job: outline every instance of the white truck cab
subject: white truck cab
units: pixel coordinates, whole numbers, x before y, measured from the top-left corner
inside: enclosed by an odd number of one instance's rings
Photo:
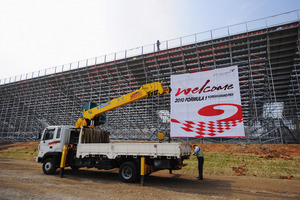
[[[39,150],[38,157],[36,157],[36,162],[39,159],[43,158],[48,153],[52,153],[56,152],[61,153],[65,144],[69,144],[70,140],[70,135],[72,130],[74,131],[73,127],[71,126],[48,126],[48,127],[44,129],[40,142],[38,149]]]

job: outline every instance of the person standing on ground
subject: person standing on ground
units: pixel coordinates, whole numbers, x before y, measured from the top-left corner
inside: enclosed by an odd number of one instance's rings
[[[199,176],[196,178],[199,180],[203,180],[203,168],[204,158],[202,149],[198,146],[197,145],[193,145],[194,151],[193,155],[197,156],[198,162],[198,170]]]

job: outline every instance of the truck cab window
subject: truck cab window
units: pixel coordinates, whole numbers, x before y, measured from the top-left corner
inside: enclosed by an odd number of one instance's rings
[[[56,129],[46,129],[43,137],[43,140],[48,140],[53,139],[54,134],[55,130]]]
[[[56,136],[57,140],[58,139],[60,138],[61,130],[61,128],[58,128]]]

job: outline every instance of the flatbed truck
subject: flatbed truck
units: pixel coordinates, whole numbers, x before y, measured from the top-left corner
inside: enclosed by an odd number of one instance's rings
[[[44,173],[49,175],[51,174],[55,174],[58,168],[60,167],[65,145],[68,145],[67,154],[65,162],[65,167],[71,167],[74,171],[84,167],[110,170],[108,169],[119,168],[119,177],[125,182],[136,182],[142,177],[156,171],[165,169],[170,170],[176,170],[181,169],[184,165],[183,161],[189,158],[191,151],[190,145],[183,143],[137,142],[109,142],[107,132],[96,130],[89,128],[75,128],[71,126],[48,126],[43,132],[39,147],[39,153],[36,162],[43,163],[42,168]],[[95,138],[107,138],[101,141],[96,139],[90,139],[88,142],[86,138],[92,135],[96,135]]]
[[[60,169],[60,176],[63,178],[64,168],[69,166],[74,170],[84,167],[90,168],[93,167],[100,169],[108,169],[119,168],[119,176],[125,182],[135,182],[141,178],[141,184],[143,184],[145,175],[149,174],[155,171],[164,169],[173,170],[181,169],[184,165],[183,161],[189,158],[191,151],[190,145],[183,143],[161,143],[162,139],[158,142],[110,142],[109,137],[109,132],[96,129],[94,127],[105,123],[106,117],[105,113],[114,109],[157,93],[158,95],[168,93],[171,89],[162,87],[162,82],[154,82],[142,86],[137,90],[105,103],[98,105],[89,102],[83,106],[83,117],[78,119],[75,126],[70,126],[66,125],[46,127],[43,132],[38,149],[40,149],[35,161],[43,164],[42,167],[45,174],[54,174],[59,167]]]

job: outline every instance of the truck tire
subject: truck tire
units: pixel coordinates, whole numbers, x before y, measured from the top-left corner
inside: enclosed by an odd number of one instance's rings
[[[53,158],[50,158],[46,159],[43,163],[43,172],[48,175],[51,175],[55,173],[57,168],[56,165],[55,160]]]
[[[120,167],[119,171],[119,175],[123,182],[132,183],[137,181],[139,177],[139,170],[137,169],[137,165],[133,162],[124,162]]]

